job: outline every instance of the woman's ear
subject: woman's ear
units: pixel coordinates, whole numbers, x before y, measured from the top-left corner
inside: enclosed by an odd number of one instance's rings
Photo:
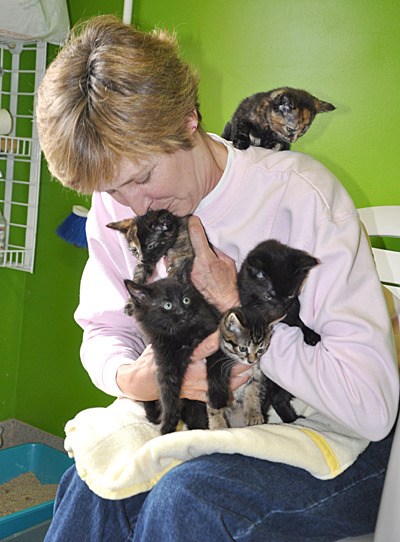
[[[198,114],[196,109],[192,111],[188,118],[188,128],[191,134],[192,134],[197,130],[199,122],[199,119]]]

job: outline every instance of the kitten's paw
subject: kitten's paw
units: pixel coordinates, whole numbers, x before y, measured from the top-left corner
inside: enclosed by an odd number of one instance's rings
[[[250,145],[250,140],[247,138],[237,138],[233,140],[233,143],[234,147],[239,149],[243,150],[247,149]]]
[[[275,151],[289,150],[290,149],[290,145],[282,143],[278,143],[276,144],[271,147],[272,146],[261,145],[266,148],[270,148]]]
[[[160,430],[161,435],[163,435],[171,433],[176,431],[177,423],[175,424],[167,423],[161,425]]]
[[[147,419],[152,423],[156,425],[160,423],[161,412],[160,407],[157,401],[149,401],[143,403]]]
[[[211,430],[228,428],[229,426],[226,419],[224,415],[225,409],[215,409],[207,405],[208,423],[209,429]]]
[[[179,421],[180,421],[180,417],[178,411],[175,415],[175,413],[163,412],[163,413],[160,430],[161,435],[167,434],[170,433],[175,432]]]
[[[250,411],[245,413],[245,421],[247,426],[251,426],[264,424],[265,422],[264,417],[261,412],[254,411]]]
[[[125,314],[129,316],[133,316],[134,312],[134,307],[133,303],[131,299],[130,298],[125,306],[124,310]]]
[[[321,336],[317,333],[311,330],[307,330],[309,331],[304,331],[304,340],[308,345],[315,346],[321,340]]]

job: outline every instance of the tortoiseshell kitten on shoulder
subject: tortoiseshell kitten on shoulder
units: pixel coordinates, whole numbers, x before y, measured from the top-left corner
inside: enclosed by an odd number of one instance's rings
[[[330,103],[320,100],[304,90],[287,87],[283,87],[265,92],[256,93],[244,99],[237,108],[232,118],[225,126],[222,137],[233,142],[234,147],[241,149],[246,149],[251,145],[277,150],[289,150],[291,143],[293,143],[307,131],[317,114],[334,110],[335,106]]]

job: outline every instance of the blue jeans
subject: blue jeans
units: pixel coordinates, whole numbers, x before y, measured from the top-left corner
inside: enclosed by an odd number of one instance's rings
[[[334,480],[320,481],[304,470],[281,464],[238,455],[215,454],[194,459],[177,466],[164,476],[150,492],[117,501],[106,500],[95,495],[79,477],[74,467],[67,471],[61,481],[56,500],[54,517],[46,537],[45,542],[216,542],[234,541],[243,542],[326,542],[368,533],[374,530],[392,439],[391,434],[383,440],[371,444],[352,466]]]

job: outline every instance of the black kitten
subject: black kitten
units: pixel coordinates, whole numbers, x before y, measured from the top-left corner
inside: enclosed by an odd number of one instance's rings
[[[138,260],[133,276],[134,282],[141,284],[146,282],[153,273],[157,262],[166,255],[169,261],[168,276],[175,276],[183,281],[189,277],[192,267],[194,255],[188,232],[188,217],[178,217],[167,210],[163,209],[156,211],[149,210],[145,215],[110,223],[106,226],[123,233],[126,238],[129,249]]]
[[[199,401],[180,400],[179,396],[184,375],[195,347],[210,334],[217,330],[220,319],[220,312],[205,299],[190,282],[183,283],[174,278],[164,278],[149,284],[140,285],[130,280],[124,280],[131,298],[126,308],[127,315],[134,316],[152,345],[157,369],[157,378],[160,391],[160,401],[144,402],[147,417],[154,423],[161,423],[161,435],[175,431],[180,417],[190,429],[209,427],[205,404]],[[214,357],[213,361],[221,355],[217,353]]]
[[[318,260],[304,251],[292,248],[275,240],[267,240],[257,245],[248,255],[242,265],[238,275],[239,294],[242,305],[256,308],[268,319],[275,319],[286,315],[282,321],[290,326],[297,326],[302,330],[305,342],[310,345],[315,345],[321,340],[320,335],[306,326],[299,316],[300,304],[298,297],[302,285],[311,269],[318,264]]]
[[[235,148],[246,149],[251,145],[278,150],[290,150],[290,144],[294,142],[306,132],[317,114],[334,110],[335,106],[327,102],[322,101],[303,90],[288,87],[284,87],[265,92],[256,93],[246,98],[240,103],[231,120],[225,126],[222,137],[233,142]]]

